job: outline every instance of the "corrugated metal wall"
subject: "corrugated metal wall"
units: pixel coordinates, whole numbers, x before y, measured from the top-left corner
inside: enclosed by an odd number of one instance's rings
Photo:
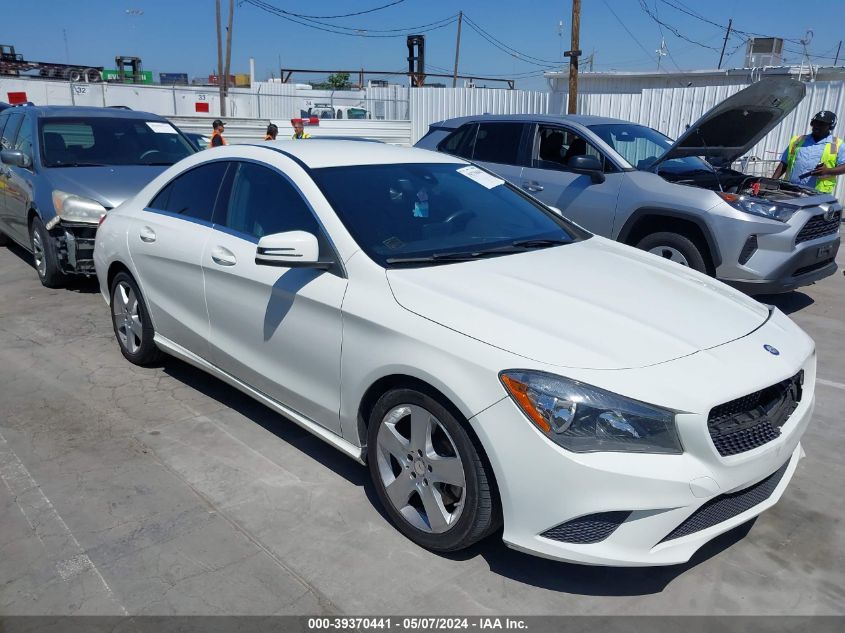
[[[547,113],[549,105],[549,93],[545,92],[514,90],[470,88],[414,88],[410,93],[411,142],[414,143],[427,133],[430,124],[437,121],[463,116],[487,113],[503,114],[524,113]]]

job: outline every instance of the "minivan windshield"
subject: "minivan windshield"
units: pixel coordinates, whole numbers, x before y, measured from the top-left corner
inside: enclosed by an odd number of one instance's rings
[[[647,171],[651,169],[654,163],[673,144],[672,140],[654,129],[640,125],[624,123],[615,124],[599,124],[588,126],[591,130],[638,170]],[[683,173],[701,171],[713,172],[713,167],[701,158],[693,156],[669,159],[660,163],[660,172]]]
[[[504,181],[475,166],[463,164],[415,163],[331,167],[312,170],[313,178],[359,246],[375,261],[384,267],[429,265],[504,255],[566,244],[590,236],[586,232],[570,224],[542,205],[516,190]]]
[[[45,167],[64,167],[142,165],[171,165],[196,151],[187,139],[168,122],[116,117],[80,117],[54,118],[40,119],[39,130],[42,162]]]

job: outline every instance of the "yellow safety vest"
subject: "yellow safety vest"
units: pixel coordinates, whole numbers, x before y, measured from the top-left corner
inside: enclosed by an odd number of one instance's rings
[[[303,132],[302,137],[298,137],[295,132],[291,138],[294,140],[302,139],[306,139],[310,138],[310,136],[307,132]]]
[[[837,158],[842,139],[835,137],[833,143],[826,143],[820,162],[826,167],[833,168],[837,166]],[[804,135],[800,136],[796,135],[790,141],[788,148],[787,177],[791,177],[794,164],[798,151],[802,146],[807,137]],[[835,176],[826,176],[822,177],[816,177],[816,182],[815,189],[821,193],[832,193],[835,188]]]

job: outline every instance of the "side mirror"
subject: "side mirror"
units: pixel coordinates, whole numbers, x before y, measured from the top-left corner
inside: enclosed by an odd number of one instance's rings
[[[324,262],[319,260],[319,247],[317,239],[313,234],[303,231],[292,231],[263,236],[257,244],[255,263],[261,265],[294,268],[306,268],[329,269],[334,263],[330,261]]]
[[[603,172],[601,161],[596,156],[590,155],[578,155],[570,158],[567,165],[573,172],[590,175],[593,183],[601,183],[605,181],[605,176]]]
[[[0,160],[5,164],[25,168],[29,168],[32,163],[30,157],[21,150],[17,150],[5,149],[0,152]]]

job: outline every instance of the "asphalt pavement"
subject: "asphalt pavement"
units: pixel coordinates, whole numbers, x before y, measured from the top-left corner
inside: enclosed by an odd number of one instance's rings
[[[311,614],[388,615],[690,614],[845,615],[845,459],[845,280],[841,272],[809,288],[765,300],[785,310],[816,340],[819,358],[816,414],[803,442],[807,454],[780,503],[753,522],[710,542],[685,566],[638,569],[585,567],[540,559],[508,549],[495,536],[458,555],[438,556],[412,544],[393,528],[380,510],[366,469],[239,392],[178,360],[168,359],[154,368],[137,368],[122,358],[112,332],[108,309],[92,281],[76,281],[69,289],[49,290],[40,286],[27,253],[13,246],[0,251],[0,615],[130,614]]]

